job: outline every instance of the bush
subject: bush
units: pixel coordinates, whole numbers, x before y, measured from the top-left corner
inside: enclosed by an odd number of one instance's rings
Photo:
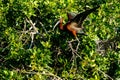
[[[77,80],[82,79],[97,80],[106,79],[116,80],[120,78],[120,54],[119,47],[120,49],[119,37],[120,17],[119,15],[120,11],[119,9],[120,5],[119,1],[111,0],[113,1],[105,0],[81,0],[83,1],[68,0],[64,1],[64,0],[59,1],[53,0],[54,1],[48,0],[28,0],[30,1],[24,0],[0,0],[0,31],[1,29],[0,36],[0,63],[0,78],[3,79],[35,79],[39,80],[52,79],[56,79],[60,80],[65,79],[71,80],[75,79]],[[91,8],[97,5],[100,5],[100,8],[95,12],[89,15],[83,24],[86,30],[85,31],[88,36],[78,35],[79,41],[80,39],[80,44],[78,44],[78,41],[74,41],[74,37],[66,32],[61,31],[56,27],[53,31],[53,28],[61,15],[67,23],[67,19],[66,12],[74,12],[79,13],[83,11],[88,7]],[[104,45],[103,49],[98,52],[96,48],[98,40],[106,41],[100,45]],[[97,48],[101,49],[99,45]],[[100,52],[103,50],[105,52]]]

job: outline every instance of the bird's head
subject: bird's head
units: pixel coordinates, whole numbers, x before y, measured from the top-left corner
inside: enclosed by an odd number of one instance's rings
[[[58,24],[60,28],[60,26],[61,26],[63,22],[63,18],[61,16],[60,18],[56,23],[53,28],[53,32],[54,30]]]
[[[60,17],[59,24],[60,29],[63,30],[63,19],[64,18]]]

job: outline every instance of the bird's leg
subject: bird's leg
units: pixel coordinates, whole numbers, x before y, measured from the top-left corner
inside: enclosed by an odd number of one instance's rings
[[[77,36],[76,35],[76,39],[78,42],[76,49],[76,53],[77,52],[79,48],[80,42]]]
[[[76,39],[79,43],[80,42],[77,36],[76,35]]]

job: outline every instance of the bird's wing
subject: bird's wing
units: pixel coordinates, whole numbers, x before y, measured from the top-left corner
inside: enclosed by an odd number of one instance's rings
[[[72,19],[70,20],[77,23],[78,23],[79,26],[77,27],[81,27],[81,26],[83,22],[89,14],[96,10],[96,9],[100,7],[101,6],[96,6],[98,7],[95,7],[91,9],[85,11],[77,15]]]
[[[68,18],[68,22],[69,21],[74,18],[75,18],[75,17],[77,14],[73,12],[68,12],[67,14]]]

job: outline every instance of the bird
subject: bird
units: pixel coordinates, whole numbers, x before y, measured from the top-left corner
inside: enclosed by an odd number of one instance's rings
[[[78,14],[73,12],[69,12],[67,13],[68,21],[69,21],[74,18],[74,17]]]
[[[87,16],[91,13],[95,11],[97,10],[95,9],[97,9],[101,6],[97,6],[91,9],[85,10],[85,11],[78,14],[71,12],[67,13],[68,18],[68,22],[67,23],[63,25],[63,18],[60,18],[59,21],[59,26],[60,30],[68,31],[72,33],[74,37],[78,38],[77,37],[77,33],[85,34],[86,35],[84,31],[84,29],[83,25],[82,25]]]

